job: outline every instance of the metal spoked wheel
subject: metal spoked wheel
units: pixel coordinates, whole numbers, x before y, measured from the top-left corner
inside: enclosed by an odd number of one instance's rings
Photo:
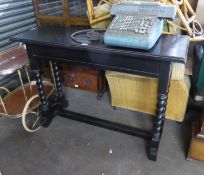
[[[23,110],[22,117],[22,124],[25,130],[29,132],[34,132],[40,129],[41,125],[40,124],[40,120],[39,111],[38,107],[33,110],[33,105],[35,105],[37,100],[37,104],[38,102],[38,98],[39,96],[37,95],[35,95],[31,97],[27,102]]]

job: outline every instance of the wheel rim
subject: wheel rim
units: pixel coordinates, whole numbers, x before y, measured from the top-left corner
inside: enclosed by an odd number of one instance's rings
[[[11,92],[6,88],[4,87],[0,87],[0,90],[2,90],[6,92],[7,94]]]
[[[27,102],[23,110],[22,117],[22,124],[25,130],[29,132],[34,132],[40,129],[40,123],[39,118],[40,120],[38,108],[37,107],[34,111],[34,109],[32,109],[31,105],[33,101],[37,99],[39,96],[37,95],[35,95],[31,97]]]

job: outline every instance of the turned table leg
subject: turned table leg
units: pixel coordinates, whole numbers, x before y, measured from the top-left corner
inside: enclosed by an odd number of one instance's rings
[[[35,72],[36,80],[36,84],[38,89],[39,97],[41,103],[40,107],[41,111],[47,111],[48,109],[48,103],[46,99],[44,88],[44,85],[43,84],[40,70],[36,70]]]
[[[44,90],[44,86],[42,80],[41,73],[40,69],[39,69],[35,71],[36,84],[38,89],[39,97],[41,103],[40,106],[40,111],[41,115],[39,116],[41,116],[40,121],[42,126],[46,127],[49,126],[49,125],[51,121],[53,117],[54,119],[54,113],[50,107],[50,106],[46,98],[45,92]]]
[[[165,115],[167,102],[169,89],[171,74],[171,63],[167,63],[162,63],[160,67],[160,73],[158,85],[157,105],[156,113],[154,121],[154,127],[153,132],[152,139],[150,143],[150,147],[148,151],[150,161],[151,160],[152,160],[156,161],[157,157],[158,149],[159,149],[159,145],[163,129],[165,119]]]
[[[57,102],[60,103],[63,108],[69,107],[68,106],[68,101],[65,99],[62,88],[62,82],[61,80],[59,68],[56,62],[52,62],[53,66],[53,71],[56,85],[56,89],[57,93],[56,91],[57,95],[56,93],[57,97]]]

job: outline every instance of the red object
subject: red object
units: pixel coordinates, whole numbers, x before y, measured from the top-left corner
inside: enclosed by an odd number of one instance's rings
[[[12,73],[18,69],[22,67],[27,64],[29,63],[28,58],[26,50],[24,47],[18,47],[20,48],[15,48],[7,51],[5,52],[0,53],[0,75],[4,75]]]
[[[84,66],[72,65],[63,65],[62,68],[62,75],[64,86],[91,91],[100,93],[102,94],[104,90],[105,83],[105,79],[104,72],[105,71],[92,69]]]

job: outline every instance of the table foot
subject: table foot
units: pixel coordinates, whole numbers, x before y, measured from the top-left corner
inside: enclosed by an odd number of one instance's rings
[[[40,121],[42,126],[46,128],[50,125],[55,116],[56,116],[55,109],[51,107],[49,107],[47,111],[41,111],[40,116],[41,114],[41,120]]]
[[[149,149],[148,156],[150,160],[155,161],[157,160],[157,155],[159,147],[159,141],[151,140]]]

